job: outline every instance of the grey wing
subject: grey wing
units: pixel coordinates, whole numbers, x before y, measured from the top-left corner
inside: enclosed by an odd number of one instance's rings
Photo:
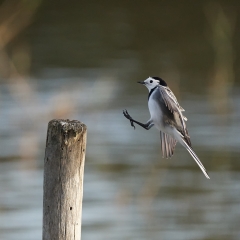
[[[163,100],[168,109],[173,113],[174,112],[178,112],[179,110],[179,105],[176,99],[176,98],[168,87],[159,86],[158,88],[162,97]]]
[[[159,86],[159,90],[163,100],[168,109],[173,113],[178,113],[182,126],[184,129],[185,131],[186,127],[185,120],[186,122],[186,120],[184,116],[182,115],[182,111],[184,111],[184,110],[179,104],[175,96],[170,89],[170,88],[162,86]]]
[[[170,89],[169,87],[159,86],[159,90],[165,103],[165,104],[171,112],[180,112],[182,117],[186,122],[187,120],[188,119],[184,116],[183,116],[181,112],[185,111],[180,105],[177,100],[177,99],[173,93]]]
[[[180,105],[177,100],[177,99],[173,93],[170,89],[169,87],[164,87],[164,88],[166,92],[175,103],[178,107],[179,107],[180,111],[185,111]]]
[[[162,86],[159,86],[158,88],[162,98],[166,106],[169,110],[169,111],[173,113],[175,121],[174,123],[173,123],[176,128],[183,136],[189,145],[190,146],[191,146],[190,137],[189,137],[185,122],[187,119],[188,118],[184,117],[182,113],[184,110],[179,104],[175,96],[170,89],[170,88]]]
[[[177,99],[173,93],[170,89],[171,88],[165,87],[164,88],[167,94],[174,102],[177,106],[179,110],[179,111],[184,112],[185,111],[180,105],[177,100]],[[187,118],[186,117],[182,115],[183,118],[186,122],[187,120]]]
[[[161,131],[160,132],[161,146],[162,154],[163,158],[169,158],[173,155],[174,151],[177,141],[169,135]]]

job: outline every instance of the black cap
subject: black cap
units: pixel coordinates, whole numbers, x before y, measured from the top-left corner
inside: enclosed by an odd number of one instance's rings
[[[162,79],[158,77],[152,77],[153,79],[158,80],[160,85],[165,86],[167,86],[167,83]]]

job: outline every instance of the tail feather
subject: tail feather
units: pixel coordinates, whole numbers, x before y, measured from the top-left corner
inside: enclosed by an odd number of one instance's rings
[[[205,168],[196,154],[190,146],[188,146],[188,145],[183,139],[183,142],[187,150],[193,158],[198,165],[202,171],[206,178],[210,179],[210,178]]]
[[[166,153],[166,157],[168,158],[170,154],[170,152],[169,149],[170,151],[168,144],[168,138],[166,134],[164,134],[165,147]]]
[[[165,157],[165,142],[163,138],[163,134],[160,130],[161,145],[162,152],[162,156]]]
[[[177,141],[169,135],[161,131],[160,131],[161,147],[162,152],[162,156],[167,158],[171,158],[172,154],[173,156],[175,146]]]

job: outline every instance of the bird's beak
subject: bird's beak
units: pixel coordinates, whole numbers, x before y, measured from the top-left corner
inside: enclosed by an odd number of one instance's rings
[[[143,82],[140,81],[136,82],[144,85],[145,85],[145,84],[144,80]]]

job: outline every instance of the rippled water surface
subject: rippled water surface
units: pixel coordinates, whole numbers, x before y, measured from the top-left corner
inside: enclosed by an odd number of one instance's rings
[[[110,86],[103,80],[101,84],[97,83],[97,89],[88,85],[88,81],[79,82],[75,79],[55,80],[69,102],[73,102],[74,108],[71,113],[71,118],[80,120],[88,125],[88,139],[85,173],[82,230],[83,239],[160,239],[189,239],[222,239],[229,234],[234,240],[240,236],[239,228],[237,223],[240,215],[239,206],[239,190],[238,135],[239,109],[227,117],[232,124],[219,126],[218,116],[209,112],[208,102],[202,97],[190,97],[182,99],[182,104],[185,108],[189,121],[188,127],[192,137],[194,148],[209,172],[212,180],[207,180],[187,152],[181,147],[177,147],[175,154],[172,159],[161,159],[159,133],[153,128],[149,132],[138,127],[134,130],[122,114],[122,109],[126,107],[135,118],[144,120],[148,118],[148,112],[146,103],[147,89],[141,89],[142,94],[126,95],[125,99],[121,97],[125,90],[119,81]],[[1,209],[0,221],[1,229],[0,235],[2,239],[41,239],[42,203],[43,159],[47,120],[45,116],[52,110],[50,100],[60,91],[43,80],[35,84],[35,97],[38,101],[38,111],[34,112],[35,101],[21,107],[14,104],[14,100],[7,93],[2,95],[6,105],[13,109],[2,109],[2,117],[9,120],[8,124],[1,128],[1,132],[4,137],[1,141],[1,151],[3,155],[0,169],[1,195],[0,199]],[[90,91],[99,91],[103,93],[94,96],[83,93]],[[29,148],[37,152],[28,155],[23,152]],[[30,110],[34,115],[24,115]],[[234,99],[237,104],[240,98],[236,96]],[[32,155],[40,157],[32,159]],[[198,120],[203,114],[203,120]],[[89,113],[87,109],[93,109]]]

